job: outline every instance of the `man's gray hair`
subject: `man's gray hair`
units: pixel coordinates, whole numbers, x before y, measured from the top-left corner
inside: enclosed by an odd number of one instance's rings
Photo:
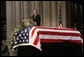
[[[39,11],[37,9],[33,9],[36,10],[37,13]]]

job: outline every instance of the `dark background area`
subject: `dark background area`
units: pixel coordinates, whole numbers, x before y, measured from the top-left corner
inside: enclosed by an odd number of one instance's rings
[[[0,11],[1,14],[1,18],[0,21],[1,19],[0,26],[1,24],[0,29],[1,27],[0,33],[1,39],[6,39],[6,1],[2,1],[0,2],[1,6],[0,5],[1,9],[1,13]]]
[[[72,18],[71,24],[73,26],[75,22],[77,24],[77,28],[78,30],[83,29],[83,0],[79,0],[81,1],[71,1],[71,20]]]
[[[16,55],[21,56],[83,56],[83,51],[82,53],[83,49],[82,51],[82,46],[79,44],[67,42],[62,42],[64,43],[42,43],[42,52],[36,48],[32,46],[23,46],[18,48],[18,54]]]

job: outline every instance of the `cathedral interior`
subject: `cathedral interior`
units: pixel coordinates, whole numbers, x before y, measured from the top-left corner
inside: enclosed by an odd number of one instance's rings
[[[81,33],[83,37],[83,9],[82,11],[83,7],[83,1],[81,0],[79,1],[1,1],[1,39],[5,39],[9,41],[10,41],[11,35],[10,37],[10,33],[14,30],[12,29],[21,24],[23,19],[27,19],[31,17],[33,13],[32,13],[34,9],[37,9],[38,10],[41,17],[41,26],[56,27],[58,27],[58,22],[59,16],[58,18],[59,9],[61,6],[62,16],[62,17],[64,28],[73,28],[74,24],[76,24],[76,26],[77,30],[81,32]],[[43,43],[43,48],[42,46],[43,50],[44,48],[43,53],[40,53],[37,49],[28,47],[22,47],[20,48],[19,46],[18,54],[16,55],[20,56],[24,56],[22,55],[26,56],[28,55],[27,53],[31,54],[28,56],[35,55],[39,55],[37,54],[47,56],[47,55],[51,56],[55,55],[59,56],[60,54],[64,56],[66,53],[66,57],[67,55],[71,56],[75,55],[75,56],[79,55],[78,56],[82,55],[81,49],[80,45],[76,44],[69,43],[67,44],[65,42],[61,44],[60,43],[56,43],[50,44]],[[19,52],[24,48],[28,50],[27,51],[23,51],[23,53]],[[28,51],[30,50],[30,52],[26,52]],[[73,47],[74,44],[75,47]],[[61,51],[58,50],[62,49],[61,50]],[[68,45],[72,45],[70,46],[69,46]],[[35,49],[34,51],[32,50]],[[69,47],[67,48],[67,46]],[[72,48],[72,52],[71,50]],[[36,54],[35,52],[36,50]],[[52,46],[54,47],[51,47]]]

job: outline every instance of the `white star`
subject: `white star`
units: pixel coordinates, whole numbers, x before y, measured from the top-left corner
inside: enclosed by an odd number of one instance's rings
[[[25,41],[28,42],[28,39]]]
[[[28,33],[25,34],[28,35]]]
[[[17,44],[17,41],[15,41],[15,44]]]
[[[18,41],[21,42],[21,41],[22,40]]]
[[[16,39],[19,40],[19,38]]]
[[[21,34],[19,34],[19,37],[21,37]]]
[[[27,29],[30,30],[30,29],[31,28]]]
[[[26,39],[26,35],[24,38]]]
[[[25,36],[25,33],[23,33],[23,36]]]
[[[24,39],[23,42],[25,42]]]
[[[25,32],[27,32],[27,29],[25,29]]]
[[[23,37],[20,38],[23,39]]]
[[[20,32],[23,33],[23,32],[24,31]]]

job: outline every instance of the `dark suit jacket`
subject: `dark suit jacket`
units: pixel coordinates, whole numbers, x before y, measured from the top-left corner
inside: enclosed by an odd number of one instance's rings
[[[40,25],[41,18],[40,20],[40,15],[37,14],[35,18],[34,19],[34,14],[33,17],[33,21],[36,22],[37,22],[37,26],[41,26]]]

